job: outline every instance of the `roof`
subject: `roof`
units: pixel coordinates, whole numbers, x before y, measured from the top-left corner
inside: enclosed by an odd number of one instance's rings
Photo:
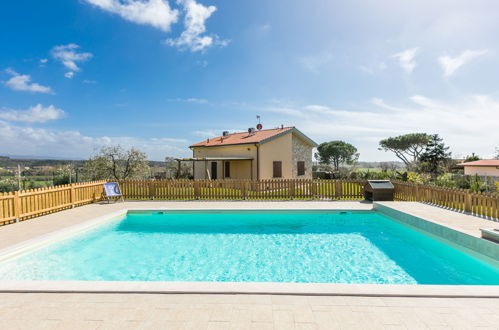
[[[186,161],[213,161],[232,160],[253,160],[253,157],[203,157],[199,158],[180,158],[175,160]]]
[[[269,141],[275,138],[292,132],[298,135],[309,144],[315,147],[317,144],[297,129],[294,127],[282,127],[284,128],[279,128],[263,130],[258,130],[251,134],[247,132],[233,133],[226,136],[220,136],[213,138],[191,145],[190,147],[214,147],[245,144],[261,144]]]
[[[473,166],[492,167],[499,167],[499,159],[494,159],[490,160],[481,160],[469,162],[466,162],[455,165],[457,166]]]

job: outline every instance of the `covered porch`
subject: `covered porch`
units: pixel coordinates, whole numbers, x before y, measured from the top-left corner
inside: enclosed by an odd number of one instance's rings
[[[180,173],[181,162],[192,162],[193,174],[195,180],[203,180],[246,179],[253,180],[257,178],[255,171],[254,158],[252,157],[202,157],[200,158],[182,158],[176,159],[178,163],[178,173]]]

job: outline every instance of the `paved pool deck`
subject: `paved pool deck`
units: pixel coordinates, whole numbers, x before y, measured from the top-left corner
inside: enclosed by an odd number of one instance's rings
[[[139,329],[235,329],[239,330],[250,329],[260,330],[271,329],[476,329],[498,329],[499,321],[499,299],[453,298],[358,297],[329,296],[259,295],[239,295],[133,294],[68,294],[28,293],[22,294],[0,293],[0,324],[2,329]]]
[[[339,295],[239,294],[182,294],[164,293],[148,294],[126,293],[35,293],[31,292],[9,293],[0,293],[0,317],[2,328],[9,329],[121,329],[125,328],[144,329],[384,329],[388,328],[405,329],[499,329],[499,298],[423,297],[358,296]],[[190,201],[186,202],[154,201],[128,201],[124,203],[106,204],[92,204],[52,214],[15,224],[0,227],[0,249],[7,247],[125,209],[312,209],[345,210],[370,210],[374,206],[368,203],[335,201],[233,202]],[[412,215],[476,236],[483,227],[497,227],[498,223],[472,216],[428,205],[417,203],[396,202],[385,204]]]
[[[414,202],[376,202],[376,204],[384,205],[404,213],[409,214],[422,219],[428,221],[450,228],[475,237],[481,237],[480,228],[499,228],[499,222],[491,219],[487,219],[461,212],[455,211],[440,207],[422,203]]]

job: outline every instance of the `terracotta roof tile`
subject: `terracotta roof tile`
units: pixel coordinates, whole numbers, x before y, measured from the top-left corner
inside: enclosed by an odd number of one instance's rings
[[[498,166],[499,168],[499,160],[494,160],[480,160],[476,161],[468,162],[457,164],[457,166]]]
[[[191,145],[191,147],[206,147],[221,146],[242,144],[259,143],[265,140],[280,134],[291,131],[295,129],[294,127],[285,127],[283,128],[269,129],[265,130],[257,131],[251,134],[247,132],[234,133],[227,136],[220,136],[213,138],[208,139],[204,141]]]

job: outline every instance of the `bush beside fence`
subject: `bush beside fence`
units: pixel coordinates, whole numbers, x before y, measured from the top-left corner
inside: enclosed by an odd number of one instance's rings
[[[134,180],[120,181],[120,186],[125,199],[162,200],[287,200],[291,199],[302,200],[320,199],[325,200],[359,200],[363,199],[364,180],[304,180],[285,179],[256,181],[244,180],[202,180],[198,181],[188,180]],[[81,205],[103,200],[103,181],[90,182],[28,190],[10,193],[0,193],[0,225],[28,219]],[[428,203],[491,218],[499,219],[499,194],[475,194],[467,190],[446,188],[394,181],[396,201],[415,201]]]

